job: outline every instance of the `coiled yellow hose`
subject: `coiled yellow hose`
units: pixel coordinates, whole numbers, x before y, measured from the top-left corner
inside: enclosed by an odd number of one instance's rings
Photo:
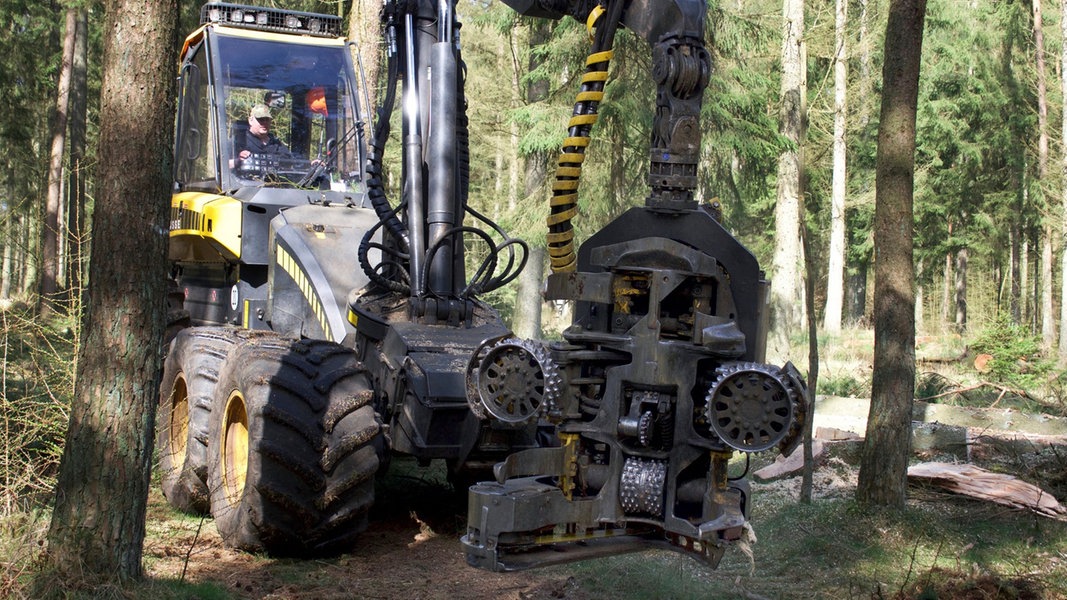
[[[582,78],[580,91],[577,95],[572,117],[568,124],[568,136],[564,141],[557,165],[550,203],[550,214],[547,220],[549,231],[546,237],[547,247],[552,273],[576,271],[576,255],[574,243],[574,233],[571,219],[578,214],[577,194],[585,151],[590,142],[590,132],[597,119],[597,105],[603,100],[605,83],[608,77],[608,66],[614,51],[608,49],[590,54],[586,62],[587,71]],[[587,28],[591,33],[597,20],[604,11],[601,6],[591,12],[587,21]]]

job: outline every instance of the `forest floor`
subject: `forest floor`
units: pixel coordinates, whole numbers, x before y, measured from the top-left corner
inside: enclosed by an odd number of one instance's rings
[[[337,558],[318,560],[272,559],[225,548],[210,518],[203,520],[175,513],[156,490],[150,499],[149,539],[145,547],[146,568],[154,578],[181,579],[183,569],[185,582],[215,582],[234,598],[322,599],[337,598],[397,599],[416,600],[468,598],[474,600],[578,598],[558,595],[568,587],[568,577],[537,570],[516,574],[499,574],[480,571],[466,565],[459,539],[465,527],[465,506],[446,480],[443,470],[421,469],[413,464],[395,460],[389,476],[379,483],[369,529],[361,535],[353,552]]]
[[[150,495],[144,551],[145,581],[125,588],[83,588],[62,593],[62,598],[181,599],[349,599],[596,600],[699,599],[784,600],[1001,598],[1067,600],[1067,523],[921,487],[910,487],[907,507],[903,511],[871,509],[853,501],[857,478],[856,453],[832,450],[815,472],[813,502],[800,503],[800,477],[753,485],[752,525],[758,540],[752,545],[729,548],[717,570],[674,552],[652,551],[514,573],[490,573],[467,566],[459,539],[465,531],[465,496],[452,490],[442,467],[419,468],[412,460],[394,459],[388,474],[379,482],[370,525],[350,554],[319,560],[276,559],[225,548],[211,520],[174,512],[154,485]],[[47,527],[46,509],[0,520],[0,597],[31,598],[23,584],[31,574]],[[1036,446],[999,455],[975,455],[973,460],[981,466],[1015,475],[1067,502],[1067,446]],[[848,397],[869,375],[871,335],[866,331],[835,344],[837,356],[825,362],[820,390]],[[958,356],[959,347],[931,348],[927,342],[919,355]],[[988,399],[977,398],[978,405],[1005,404],[994,389]],[[770,462],[774,456],[754,456],[752,471]],[[1018,402],[1013,411],[1034,406]]]
[[[751,547],[731,548],[716,571],[677,553],[655,551],[514,573],[490,573],[467,566],[459,540],[465,528],[465,506],[446,481],[443,469],[421,469],[412,462],[398,461],[381,483],[370,526],[352,553],[323,560],[273,559],[232,550],[224,547],[211,521],[175,513],[156,490],[151,495],[144,559],[153,595],[176,598],[373,599],[422,600],[448,599],[497,600],[597,600],[719,598],[753,600],[826,598],[958,599],[971,598],[1067,599],[1067,523],[913,486],[905,512],[863,510],[853,502],[857,471],[849,456],[832,454],[814,474],[814,503],[799,504],[800,477],[752,485],[756,503],[752,521],[759,540]],[[1040,450],[1026,464],[1053,470],[1058,490],[1067,480],[1067,456]]]
[[[812,504],[800,503],[800,477],[752,484],[754,503],[752,522],[758,540],[750,546],[730,548],[716,570],[686,556],[668,551],[652,551],[514,573],[490,573],[467,566],[459,539],[465,531],[466,497],[452,490],[442,467],[419,468],[412,460],[394,459],[387,476],[379,481],[369,529],[361,535],[352,553],[323,560],[273,559],[230,550],[223,545],[211,520],[176,514],[156,490],[151,494],[145,560],[153,596],[177,598],[374,599],[568,600],[725,599],[755,600],[972,598],[1067,599],[1067,523],[925,488],[911,487],[905,511],[876,511],[854,503],[858,459],[854,446],[831,451],[814,472]],[[1012,474],[1042,487],[1067,503],[1067,447],[1036,446],[1002,455],[975,455],[974,461],[987,468]],[[869,334],[846,339],[825,370],[829,381],[868,376]],[[956,356],[960,350],[951,339],[923,342],[921,356]],[[752,470],[770,462],[774,456],[755,455]]]

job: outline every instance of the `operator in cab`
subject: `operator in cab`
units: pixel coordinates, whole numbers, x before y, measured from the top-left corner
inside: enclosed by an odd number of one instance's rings
[[[284,157],[288,157],[290,152],[283,142],[271,133],[272,119],[270,109],[266,104],[256,104],[251,110],[248,120],[249,126],[242,139],[234,139],[237,150],[237,158],[233,161],[232,168],[239,168],[242,161],[254,154],[261,155],[272,155]]]

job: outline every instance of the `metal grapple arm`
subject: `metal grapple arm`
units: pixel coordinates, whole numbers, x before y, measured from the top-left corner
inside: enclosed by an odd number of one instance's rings
[[[661,546],[689,554],[715,567],[729,543],[744,536],[750,504],[747,480],[729,473],[731,456],[777,448],[787,453],[796,448],[809,406],[805,384],[795,367],[764,364],[767,283],[754,256],[719,223],[717,206],[700,205],[694,197],[700,142],[699,112],[712,67],[702,40],[705,8],[701,0],[635,0],[602,8],[585,1],[503,0],[524,15],[557,18],[568,14],[596,26],[597,35],[561,154],[553,192],[548,242],[553,271],[546,284],[545,299],[574,301],[574,320],[559,342],[548,345],[512,338],[489,340],[470,361],[467,372],[468,403],[479,418],[517,427],[535,422],[556,427],[557,446],[515,452],[495,468],[496,480],[471,487],[465,548],[470,565],[493,570],[513,570]],[[578,177],[606,75],[611,35],[621,23],[651,43],[657,96],[650,148],[649,194],[645,206],[629,210],[573,250],[568,218],[576,212]]]
[[[597,27],[614,28],[621,24],[649,43],[652,53],[652,76],[657,86],[655,114],[651,134],[649,181],[651,188],[648,205],[669,208],[696,208],[693,192],[697,184],[697,168],[701,138],[699,118],[703,94],[711,75],[711,61],[703,40],[706,5],[703,0],[633,0],[610,3],[603,19],[608,21]],[[590,15],[599,14],[598,3],[586,0],[504,0],[505,4],[524,15],[557,19],[569,15],[582,22],[590,22]],[[612,4],[621,10],[620,21],[611,22]]]

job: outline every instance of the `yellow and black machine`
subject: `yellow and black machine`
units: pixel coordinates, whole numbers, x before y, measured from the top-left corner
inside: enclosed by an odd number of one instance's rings
[[[595,37],[556,170],[547,239],[553,271],[545,285],[545,299],[573,301],[575,319],[557,343],[517,339],[481,296],[512,281],[527,263],[527,246],[468,205],[470,138],[456,4],[451,0],[390,0],[381,14],[387,60],[385,93],[373,123],[339,17],[234,4],[208,3],[182,51],[171,226],[172,320],[180,330],[169,348],[161,391],[159,439],[164,494],[176,508],[212,514],[226,544],[285,556],[344,552],[366,526],[375,478],[393,453],[446,464],[455,482],[486,480],[469,487],[468,528],[462,542],[469,564],[490,570],[513,570],[661,546],[691,554],[713,566],[745,530],[750,502],[748,484],[727,469],[733,455],[796,447],[809,408],[806,387],[795,367],[764,364],[767,283],[754,256],[721,226],[715,209],[694,199],[700,142],[699,113],[712,65],[703,41],[705,6],[700,0],[505,0],[524,15],[557,19],[568,15],[585,22]],[[651,139],[648,199],[576,247],[572,228],[583,161],[608,75],[614,34],[622,26],[650,42],[658,94]],[[385,151],[395,104],[401,104],[401,184],[393,201],[385,181]]]

